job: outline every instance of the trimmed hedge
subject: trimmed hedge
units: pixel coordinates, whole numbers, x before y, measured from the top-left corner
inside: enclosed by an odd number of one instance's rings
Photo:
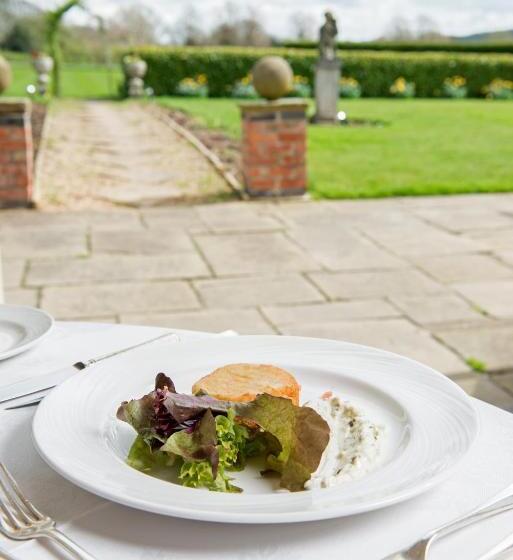
[[[343,63],[343,74],[357,79],[361,86],[363,97],[385,97],[390,95],[389,88],[396,78],[402,76],[407,80],[415,82],[417,97],[435,97],[441,95],[444,79],[456,75],[464,76],[467,80],[468,96],[473,97],[482,96],[482,89],[496,78],[513,80],[513,55],[502,54],[490,55],[435,53],[412,53],[357,51],[348,51],[341,56]],[[256,61],[264,55],[281,55],[289,61],[296,75],[306,76],[313,84],[313,75],[317,54],[311,50],[288,49],[278,48],[266,49],[231,47],[143,47],[133,50],[149,64],[145,82],[152,87],[156,95],[173,95],[181,79],[202,74],[207,75],[210,97],[229,96],[233,84],[248,74]]]
[[[352,42],[342,41],[338,43],[338,48],[345,51],[350,50],[392,51],[405,52],[451,52],[474,53],[513,53],[513,41],[507,41],[495,43],[491,42],[455,42],[447,41],[443,42],[399,41],[359,42]],[[287,48],[314,49],[318,48],[318,41],[292,41],[281,41],[280,46]]]

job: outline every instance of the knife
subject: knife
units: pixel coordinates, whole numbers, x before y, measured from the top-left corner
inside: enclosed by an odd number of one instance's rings
[[[70,366],[53,371],[46,374],[11,384],[0,388],[0,403],[4,409],[15,408],[39,402],[53,388],[78,372],[91,367],[97,363],[140,347],[171,336],[179,337],[176,333],[168,332],[131,346],[118,350],[84,361],[80,361]]]

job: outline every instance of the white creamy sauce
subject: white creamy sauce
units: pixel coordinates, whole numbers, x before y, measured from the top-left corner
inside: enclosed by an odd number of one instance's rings
[[[330,438],[317,469],[305,484],[305,489],[325,488],[333,486],[342,482],[359,478],[372,470],[378,461],[381,449],[381,441],[383,433],[383,428],[372,424],[362,413],[359,409],[336,396],[329,395],[304,404],[314,409],[326,420],[330,428]]]

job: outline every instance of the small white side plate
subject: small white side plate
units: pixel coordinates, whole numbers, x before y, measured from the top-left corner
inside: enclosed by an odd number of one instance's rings
[[[15,305],[6,305],[2,304],[0,307],[0,360],[14,356],[29,349],[38,342],[50,331],[53,325],[53,319],[50,315],[43,311],[35,308]]]
[[[33,424],[34,441],[41,456],[59,473],[84,489],[119,503],[155,513],[199,520],[239,523],[277,523],[318,520],[369,511],[411,498],[443,480],[469,449],[477,434],[478,419],[469,397],[449,379],[425,366],[401,356],[363,346],[327,340],[272,336],[239,336],[141,348],[99,364],[83,375],[74,376],[52,391],[38,407]],[[257,469],[248,469],[236,475],[236,483],[244,489],[243,494],[224,494],[188,488],[153,478],[131,468],[124,461],[135,434],[130,427],[116,419],[115,412],[121,401],[142,395],[150,390],[156,373],[162,370],[171,376],[180,392],[188,392],[199,377],[224,364],[238,362],[266,363],[278,365],[293,372],[302,386],[302,403],[330,389],[362,407],[371,419],[385,427],[386,440],[380,465],[365,477],[330,488],[295,493],[275,492],[268,480],[260,477]]]

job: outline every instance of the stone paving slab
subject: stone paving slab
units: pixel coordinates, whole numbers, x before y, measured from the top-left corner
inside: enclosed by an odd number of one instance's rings
[[[55,212],[36,212],[32,210],[16,209],[14,210],[2,210],[0,225],[0,229],[20,229],[27,228],[32,230],[49,228],[53,230],[59,228],[69,229],[90,227],[94,229],[117,229],[122,228],[134,230],[142,227],[141,215],[138,211],[126,210],[119,211],[114,209],[107,211]]]
[[[141,325],[158,326],[215,332],[221,332],[227,330],[234,330],[241,334],[275,334],[276,332],[255,309],[207,309],[197,311],[176,313],[126,314],[121,315],[120,320],[123,323]]]
[[[498,251],[497,254],[498,258],[505,262],[506,263],[513,268],[513,250],[511,251]]]
[[[455,289],[466,298],[480,308],[489,314],[499,318],[509,318],[513,319],[513,280],[507,281],[481,282],[455,285]]]
[[[23,305],[37,307],[39,306],[39,291],[35,289],[16,288],[18,289],[10,289],[5,291],[5,302],[9,304],[18,305]]]
[[[82,316],[93,317],[132,312],[137,313],[147,313],[164,311],[193,309],[201,307],[192,289],[187,283],[179,281],[161,281],[149,283],[127,283],[97,284],[81,286],[47,287],[43,288],[41,306],[59,319],[76,318]]]
[[[143,222],[150,230],[157,229],[161,231],[166,228],[170,228],[174,230],[178,228],[191,233],[207,233],[208,229],[205,224],[200,218],[198,213],[195,207],[176,206],[178,207],[166,207],[141,209],[140,214]]]
[[[369,272],[343,272],[335,273],[319,272],[310,274],[310,278],[331,298],[347,299],[370,298],[397,295],[416,295],[435,294],[443,291],[443,287],[423,273],[413,268],[407,268],[391,271],[386,270]]]
[[[484,326],[483,325],[454,328],[440,328],[434,329],[434,333],[440,341],[457,352],[465,359],[472,358],[482,362],[488,371],[513,371],[513,323],[499,324]]]
[[[302,276],[297,275],[266,276],[259,276],[239,278],[202,280],[195,281],[193,284],[201,299],[207,307],[218,307],[233,308],[254,307],[262,305],[279,304],[288,304],[324,301],[322,294]]]
[[[494,380],[496,384],[503,388],[511,394],[513,395],[513,373],[509,373],[507,374],[497,375],[493,377]]]
[[[264,214],[258,206],[245,206],[241,207],[239,203],[202,206],[197,206],[197,212],[200,219],[210,230],[217,233],[238,232],[265,231],[273,231],[283,229],[284,225],[274,217]]]
[[[434,225],[439,226],[451,232],[457,233],[477,229],[495,229],[506,228],[512,224],[510,218],[499,210],[495,210],[488,208],[470,206],[456,209],[447,210],[447,208],[439,209],[424,209],[418,210],[414,213]]]
[[[71,285],[125,281],[133,281],[167,279],[181,279],[208,277],[209,271],[203,259],[196,252],[186,252],[179,254],[142,256],[144,255],[101,255],[88,258],[76,259],[35,260],[30,263],[26,281],[27,286]]]
[[[424,363],[448,375],[459,374],[469,370],[468,366],[453,352],[432,338],[429,332],[418,327],[404,319],[385,319],[381,320],[317,323],[313,322],[285,327],[279,329],[282,334],[319,337],[343,340],[380,348],[401,354]]]
[[[462,253],[471,253],[483,250],[483,245],[479,240],[467,239],[455,234],[448,233],[428,224],[412,225],[406,224],[398,224],[391,228],[379,225],[372,227],[365,224],[361,225],[361,231],[365,231],[367,236],[373,239],[375,243],[387,249],[393,254],[403,257],[450,255]]]
[[[26,261],[21,259],[4,259],[3,263],[0,261],[0,274],[3,269],[3,284],[4,288],[14,288],[21,285],[26,267]],[[0,247],[0,260],[1,258],[1,245]]]
[[[513,279],[513,268],[503,264],[496,258],[489,255],[479,254],[470,254],[468,255],[455,255],[439,257],[428,257],[412,259],[419,267],[440,282],[449,284],[456,283],[474,282],[507,279]]]
[[[487,318],[481,313],[462,298],[452,294],[443,293],[438,295],[418,296],[403,296],[397,295],[390,298],[393,303],[409,318],[416,323],[423,325],[436,324],[436,323],[487,322]]]
[[[40,258],[52,256],[62,256],[66,257],[85,256],[88,252],[86,234],[84,230],[76,230],[75,228],[68,230],[43,228],[35,230],[29,229],[18,229],[15,227],[10,229],[4,229],[0,234],[0,245],[2,248],[2,255],[5,257],[19,258],[21,255],[25,258]]]
[[[464,233],[464,238],[474,240],[485,250],[497,252],[498,251],[510,251],[513,246],[513,227],[508,228],[504,228],[485,230],[480,229],[474,230],[470,230]]]
[[[119,253],[152,255],[163,255],[173,253],[189,252],[194,250],[194,245],[189,235],[180,228],[174,228],[169,227],[151,230],[141,230],[119,229],[115,231],[93,231],[91,238],[91,248],[93,253]]]
[[[488,376],[481,374],[474,374],[470,376],[456,379],[456,383],[468,393],[479,399],[499,407],[513,412],[512,392],[505,390],[501,386],[501,378],[504,376],[495,376],[492,381]]]
[[[416,358],[456,378],[466,390],[513,410],[513,391],[506,385],[513,369],[513,194],[358,201],[320,201],[292,200],[133,209],[122,208],[68,212],[0,211],[0,245],[4,258],[7,301],[41,306],[59,318],[156,324],[217,331],[232,327],[243,333],[279,332],[338,338],[382,347]],[[477,376],[465,362],[472,358],[484,363],[490,376]]]
[[[393,255],[364,238],[356,232],[342,227],[326,227],[326,223],[323,219],[323,223],[313,223],[307,226],[300,226],[292,227],[289,231],[289,236],[302,246],[306,251],[315,256],[316,260],[328,270],[350,270],[391,269],[404,267],[408,264],[403,260]]]
[[[252,274],[278,274],[283,272],[316,270],[320,267],[313,258],[288,239],[281,233],[256,233],[252,234],[222,235],[207,236],[201,235],[195,237],[199,247],[206,258],[210,263],[217,276]]]
[[[272,323],[280,328],[292,325],[301,325],[308,324],[313,321],[322,323],[329,322],[381,318],[390,318],[400,316],[400,312],[393,306],[385,300],[374,299],[372,300],[359,300],[343,302],[334,302],[304,305],[296,305],[262,306],[262,312]]]

